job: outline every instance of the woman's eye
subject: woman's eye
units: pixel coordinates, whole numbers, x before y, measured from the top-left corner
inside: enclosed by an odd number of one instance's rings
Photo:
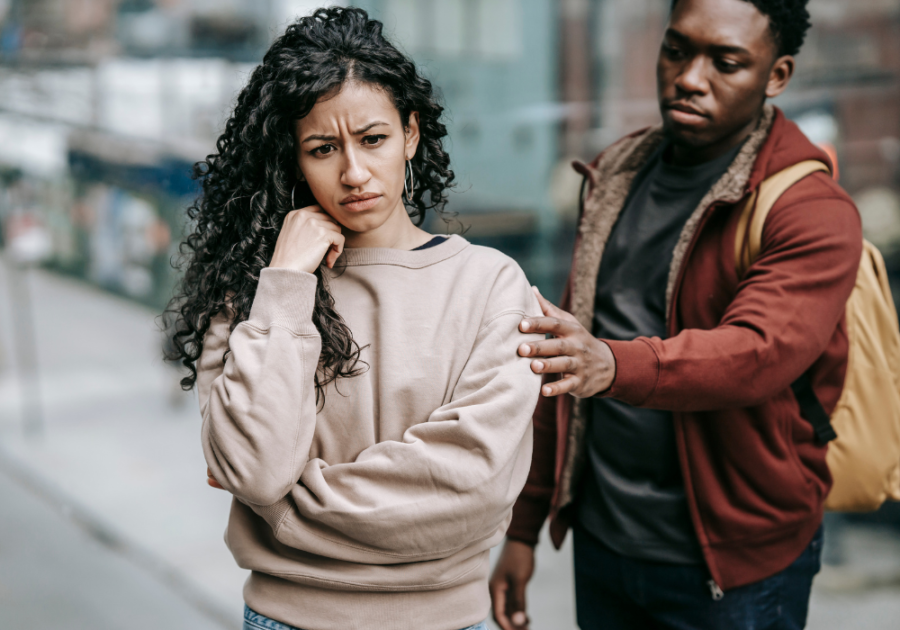
[[[380,144],[386,137],[385,135],[369,135],[362,138],[362,144],[369,146],[376,146]]]
[[[329,144],[325,144],[315,148],[310,151],[313,155],[326,155],[330,153],[334,150],[334,146]]]

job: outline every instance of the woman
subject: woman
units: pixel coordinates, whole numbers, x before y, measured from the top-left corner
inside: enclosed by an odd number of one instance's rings
[[[297,21],[275,42],[241,94],[213,155],[198,165],[205,195],[190,211],[196,227],[185,243],[192,253],[178,304],[177,348],[191,374],[182,383],[199,390],[203,418],[202,441],[211,483],[235,495],[225,540],[239,565],[252,571],[245,587],[245,628],[294,627],[309,630],[368,628],[457,630],[481,625],[488,612],[488,550],[501,540],[530,465],[531,417],[541,382],[515,350],[525,338],[516,330],[522,318],[541,314],[536,299],[517,264],[496,251],[471,245],[459,236],[433,237],[419,228],[427,208],[441,209],[453,175],[441,142],[446,133],[430,83],[381,35],[381,25],[358,9],[331,8]]]

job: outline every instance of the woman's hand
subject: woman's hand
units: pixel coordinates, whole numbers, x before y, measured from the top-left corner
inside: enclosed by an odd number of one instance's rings
[[[207,484],[214,488],[225,490],[224,486],[221,486],[215,478],[210,468],[208,466],[207,471]]]
[[[294,210],[287,214],[277,240],[273,256],[269,266],[273,268],[284,268],[314,273],[324,259],[327,266],[332,269],[335,262],[342,252],[345,240],[340,225],[318,206],[314,205],[298,210]]]

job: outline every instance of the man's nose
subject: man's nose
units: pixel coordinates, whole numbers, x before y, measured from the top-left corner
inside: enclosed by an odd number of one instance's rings
[[[371,175],[365,163],[364,157],[355,149],[346,150],[344,167],[341,176],[341,183],[351,188],[360,188],[369,181]]]
[[[676,78],[675,85],[680,92],[691,94],[706,94],[709,90],[709,82],[707,74],[709,66],[704,57],[698,55],[688,61]]]

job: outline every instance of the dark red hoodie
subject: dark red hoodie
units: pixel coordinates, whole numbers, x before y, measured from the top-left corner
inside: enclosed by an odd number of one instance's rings
[[[607,395],[635,406],[672,411],[685,490],[694,527],[712,577],[724,590],[755,582],[782,571],[802,553],[820,524],[831,479],[825,460],[826,448],[816,442],[811,425],[802,418],[790,384],[808,369],[817,396],[829,414],[841,395],[848,351],[844,306],[854,285],[862,250],[861,222],[852,200],[826,173],[818,172],[797,183],[778,200],[766,221],[760,255],[742,279],[736,276],[734,244],[740,206],[763,179],[802,160],[830,161],[777,109],[768,106],[761,122],[722,179],[711,190],[684,228],[672,261],[668,294],[668,337],[608,342],[616,358],[616,379]],[[508,537],[535,545],[542,522],[550,515],[553,544],[561,546],[573,511],[571,507],[584,466],[586,412],[584,402],[569,396],[540,400],[534,416],[535,442],[530,478],[517,503]],[[636,174],[663,137],[658,128],[629,135],[582,169],[588,182],[571,275],[562,305],[590,329],[594,289],[602,251]]]

